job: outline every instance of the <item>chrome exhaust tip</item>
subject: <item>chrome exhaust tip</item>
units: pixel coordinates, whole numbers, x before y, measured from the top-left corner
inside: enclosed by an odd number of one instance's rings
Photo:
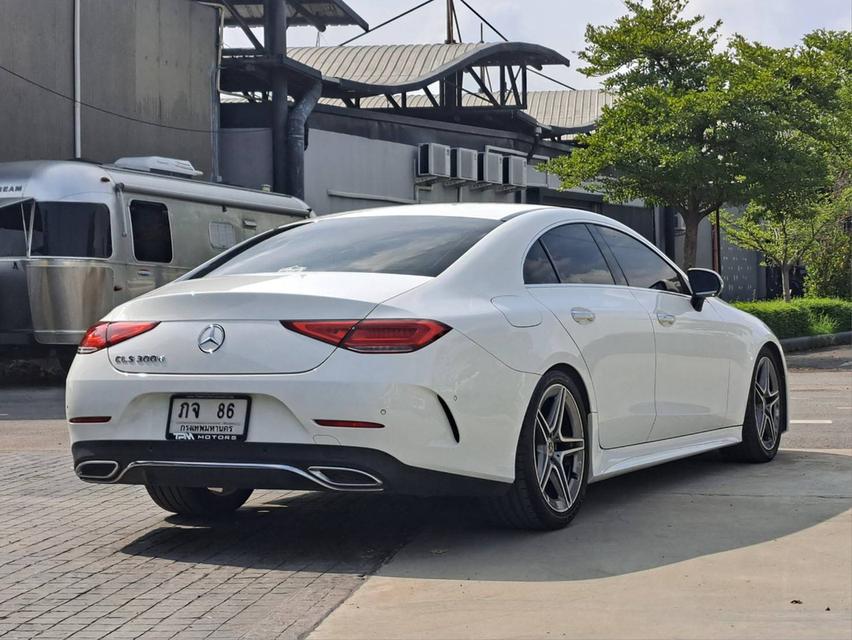
[[[95,482],[108,482],[118,475],[119,467],[119,463],[115,461],[103,460],[90,460],[78,464],[75,468],[75,472],[78,477],[83,480]]]
[[[382,481],[374,476],[364,471],[345,467],[325,466],[312,466],[308,468],[308,472],[323,484],[335,489],[345,491],[380,491],[384,488]]]

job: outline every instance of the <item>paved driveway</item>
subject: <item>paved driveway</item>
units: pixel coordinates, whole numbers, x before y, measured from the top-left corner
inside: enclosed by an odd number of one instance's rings
[[[850,502],[852,463],[842,450],[850,447],[852,393],[847,363],[852,353],[835,350],[801,362],[809,367],[791,372],[794,424],[783,445],[820,451],[783,451],[775,463],[763,466],[731,465],[709,457],[675,463],[592,486],[579,520],[565,531],[539,535],[493,530],[483,523],[470,502],[259,491],[235,518],[210,526],[169,516],[154,506],[140,487],[86,485],[76,480],[70,468],[61,386],[0,386],[0,638],[86,638],[297,638],[312,632],[316,638],[609,637],[852,637],[850,602],[852,576]]]

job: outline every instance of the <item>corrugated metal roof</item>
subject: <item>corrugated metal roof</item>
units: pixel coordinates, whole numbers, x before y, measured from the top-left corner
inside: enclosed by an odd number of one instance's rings
[[[601,115],[603,107],[614,103],[616,96],[601,89],[528,92],[528,107],[524,111],[538,122],[551,128],[570,129],[579,129],[591,127]],[[362,108],[372,109],[389,108],[390,104],[384,96],[374,96],[361,99],[360,104]],[[407,108],[427,108],[432,106],[427,97],[421,94],[409,94],[407,98]],[[463,98],[463,107],[490,106],[489,102],[483,97],[467,94]],[[343,101],[325,98],[321,102],[332,105],[343,106]]]
[[[604,106],[612,105],[615,100],[615,95],[599,89],[590,90],[538,91],[529,91],[527,96],[528,104],[526,112],[537,121],[552,127],[569,129],[592,126],[600,116]]]
[[[325,79],[338,82],[339,87],[349,94],[373,95],[419,89],[449,74],[474,66],[492,66],[500,64],[540,66],[553,64],[568,65],[569,61],[558,52],[540,45],[520,42],[502,42],[496,43],[427,44],[312,47],[288,48],[288,55],[291,59],[320,71]]]
[[[462,44],[432,44],[378,45],[335,47],[301,47],[288,49],[288,55],[295,60],[319,70],[327,77],[341,78],[355,82],[378,85],[394,85],[414,82],[440,68],[474,52],[486,49],[491,45],[482,43]]]
[[[368,23],[342,0],[298,0],[298,2],[287,2],[288,24],[295,26],[315,25],[331,26],[356,25],[368,30]],[[264,5],[260,0],[230,0],[236,10],[247,23],[254,26],[263,24]],[[226,24],[231,25],[235,23],[226,8]]]

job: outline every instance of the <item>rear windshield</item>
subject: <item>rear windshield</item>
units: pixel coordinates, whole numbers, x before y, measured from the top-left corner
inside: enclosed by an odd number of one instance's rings
[[[364,272],[430,276],[437,276],[488,233],[499,225],[500,221],[459,217],[402,215],[331,218],[296,226],[248,248],[206,275],[216,276],[223,275],[297,271]]]
[[[32,228],[30,255],[39,256],[54,256],[107,258],[112,252],[109,209],[104,204],[60,202],[37,202]]]

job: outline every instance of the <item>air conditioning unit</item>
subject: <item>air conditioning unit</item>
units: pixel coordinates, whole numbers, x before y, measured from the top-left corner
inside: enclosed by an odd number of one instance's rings
[[[478,166],[477,177],[479,184],[485,187],[498,185],[502,184],[502,155],[491,152],[483,152],[478,154]]]
[[[449,146],[433,143],[423,143],[419,145],[418,152],[417,174],[418,182],[425,183],[429,183],[444,179],[450,178],[451,172],[451,151]]]
[[[156,156],[149,156],[145,157],[125,157],[117,159],[113,164],[115,167],[160,174],[189,178],[200,176],[203,172],[196,170],[190,161]]]
[[[503,171],[502,181],[507,190],[525,189],[527,185],[527,159],[519,156],[504,156],[502,165]]]
[[[454,148],[451,152],[451,177],[461,182],[476,182],[478,178],[478,155],[475,150],[460,148]]]
[[[538,168],[544,165],[541,164],[533,165],[528,163],[527,168],[527,187],[548,187],[548,174],[544,171],[542,171]]]

